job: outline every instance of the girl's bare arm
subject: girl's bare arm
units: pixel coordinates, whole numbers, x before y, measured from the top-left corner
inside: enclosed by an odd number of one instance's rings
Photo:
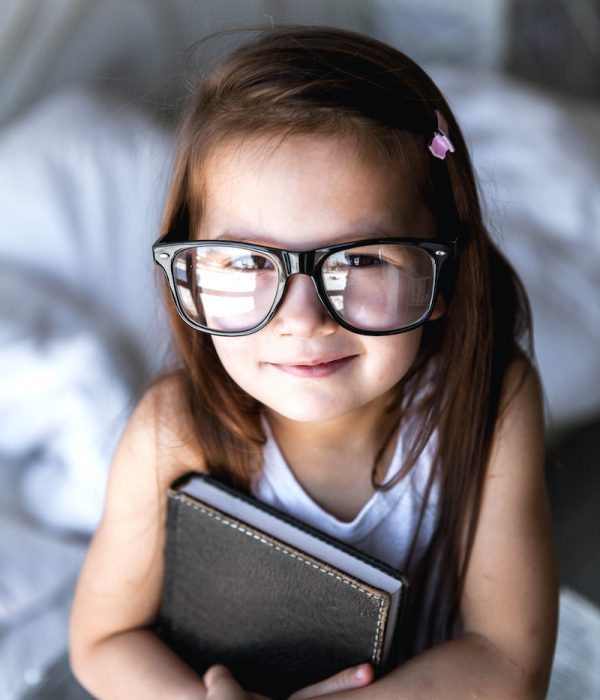
[[[123,435],[112,465],[103,518],[92,543],[78,582],[70,623],[70,652],[73,671],[82,684],[96,697],[113,699],[138,697],[168,699],[204,698],[204,686],[200,678],[172,653],[149,628],[157,611],[162,582],[166,494],[167,487],[177,475],[202,466],[200,457],[185,441],[185,421],[179,420],[170,380],[166,380],[152,388],[137,407]]]
[[[333,694],[329,698],[378,699],[443,699],[480,697],[488,699],[545,699],[552,661],[557,625],[557,575],[550,515],[545,487],[543,449],[544,437],[540,390],[534,373],[530,371],[519,389],[519,367],[513,366],[506,381],[504,411],[498,423],[483,496],[482,508],[461,606],[465,632],[463,636],[422,653],[366,688]],[[315,697],[314,693],[299,692],[294,698]]]

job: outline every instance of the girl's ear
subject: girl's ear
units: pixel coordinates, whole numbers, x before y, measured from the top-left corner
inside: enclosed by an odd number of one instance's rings
[[[430,321],[437,320],[442,317],[446,310],[446,303],[444,298],[442,294],[438,294],[435,306],[428,320]]]

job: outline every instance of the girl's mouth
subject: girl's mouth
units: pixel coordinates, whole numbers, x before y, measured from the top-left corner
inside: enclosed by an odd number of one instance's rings
[[[307,378],[317,378],[330,376],[346,368],[358,355],[349,356],[327,361],[305,364],[300,363],[296,364],[285,364],[273,363],[272,366],[281,371],[296,377]]]

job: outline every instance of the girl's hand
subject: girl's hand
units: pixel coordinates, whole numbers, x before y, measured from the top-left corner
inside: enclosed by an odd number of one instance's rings
[[[287,700],[305,700],[330,694],[362,687],[369,685],[374,679],[374,672],[371,665],[366,663],[345,670],[325,680],[301,689],[290,696]]]
[[[325,680],[298,690],[290,696],[287,700],[306,700],[333,693],[368,686],[374,679],[374,673],[372,667],[368,664],[361,665],[347,669]],[[213,665],[205,672],[203,679],[206,689],[206,700],[270,700],[264,696],[247,693],[237,682],[226,667],[222,665]]]

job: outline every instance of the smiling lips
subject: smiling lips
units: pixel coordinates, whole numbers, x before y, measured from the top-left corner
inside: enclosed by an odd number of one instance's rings
[[[270,363],[273,367],[288,374],[298,377],[310,378],[327,377],[343,369],[358,356],[352,355],[332,360],[315,361],[305,364],[300,363],[296,364],[286,364]]]

